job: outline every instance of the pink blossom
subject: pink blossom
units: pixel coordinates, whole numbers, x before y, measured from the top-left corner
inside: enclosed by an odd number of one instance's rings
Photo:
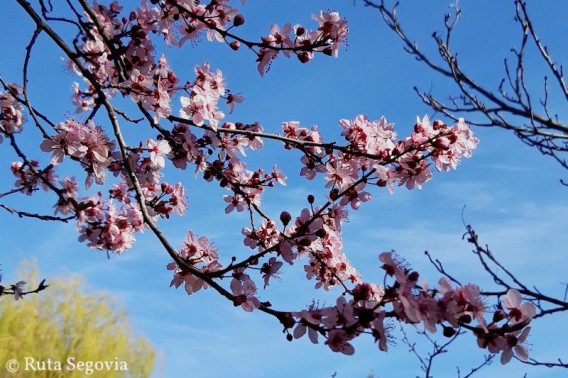
[[[228,106],[230,110],[229,112],[230,114],[233,113],[234,109],[234,104],[237,103],[242,103],[245,99],[242,95],[238,94],[229,94],[227,97],[227,106]]]
[[[286,182],[284,181],[288,178],[287,177],[282,171],[277,169],[275,164],[274,164],[272,172],[271,177],[275,180],[280,184],[284,186],[286,186]]]
[[[186,232],[186,238],[184,242],[182,242],[182,248],[180,254],[182,258],[188,260],[191,264],[195,265],[199,263],[203,263],[207,264],[218,259],[218,252],[214,244],[205,236],[198,237],[191,231]]]
[[[337,299],[335,307],[331,307],[329,311],[324,312],[325,316],[322,320],[322,324],[327,328],[331,328],[339,326],[342,327],[347,327],[352,325],[356,323],[357,319],[354,318],[354,312],[353,308],[350,303],[348,303],[345,297],[341,296]]]
[[[328,338],[326,343],[332,351],[336,352],[340,352],[346,355],[350,355],[354,354],[354,347],[348,342],[350,339],[346,332],[341,329],[333,329],[328,332]]]
[[[228,203],[228,204],[225,209],[225,213],[227,214],[231,212],[236,208],[237,212],[242,212],[246,203],[242,197],[238,194],[233,195],[235,196],[228,195],[224,195],[223,197],[224,201]]]
[[[76,107],[76,112],[79,113],[89,111],[92,109],[95,103],[96,96],[93,92],[93,88],[89,87],[89,91],[85,92],[79,88],[79,83],[75,82],[72,87],[72,99],[73,103]]]
[[[269,279],[272,277],[279,277],[275,274],[277,274],[283,264],[281,261],[277,261],[276,257],[271,257],[267,263],[264,263],[260,270],[263,275],[262,277],[264,281],[264,287],[265,289],[268,285]]]
[[[7,85],[11,92],[5,92],[7,93],[0,92],[0,132],[8,134],[18,133],[21,132],[24,120],[22,112],[23,108],[21,104],[16,99],[12,94],[18,95],[22,95],[22,88],[15,84],[11,83]],[[0,142],[2,142],[2,137],[0,133]]]
[[[511,333],[506,336],[507,346],[503,351],[501,355],[500,362],[504,365],[508,363],[511,359],[514,351],[516,356],[522,361],[529,361],[529,352],[527,347],[523,344],[528,336],[528,335],[532,327],[525,327],[522,331],[518,331]]]
[[[319,164],[315,162],[311,159],[310,160],[306,155],[302,156],[301,161],[305,166],[301,169],[300,174],[301,175],[305,177],[309,180],[313,179],[316,175],[316,173],[320,172],[326,172],[327,170],[326,166]]]
[[[341,159],[336,159],[338,160],[333,160],[327,163],[326,166],[327,173],[324,179],[327,181],[326,186],[327,187],[337,186],[340,191],[344,190],[351,185],[358,179],[357,175],[357,171],[355,170],[353,165],[348,162]]]
[[[338,50],[340,46],[346,44],[347,34],[348,33],[347,22],[345,19],[341,19],[339,13],[335,12],[327,12],[321,11],[319,16],[317,15],[312,15],[312,18],[318,22],[320,26],[319,26],[318,30],[321,34],[321,38],[325,41],[330,41],[331,45],[331,50],[329,54],[335,57],[338,57]]]
[[[384,322],[385,314],[384,310],[379,310],[377,317],[373,320],[372,325],[372,332],[373,336],[378,343],[379,349],[380,350],[385,352],[388,351],[387,340],[387,335],[386,330],[384,326]]]
[[[85,167],[85,169],[88,174],[86,182],[87,188],[92,183],[93,179],[99,184],[103,184],[106,179],[106,175],[105,171],[112,162],[112,154],[115,144],[109,140],[100,126],[96,126],[91,120],[84,124],[72,119],[70,119],[57,125],[54,129],[59,133],[49,139],[44,140],[40,146],[41,150],[45,152],[53,152],[51,159],[51,163],[55,165],[61,163],[65,155],[69,155],[81,161]]]
[[[350,190],[341,198],[340,205],[343,206],[350,204],[353,210],[357,210],[360,206],[361,202],[365,202],[369,201],[372,197],[370,193],[362,191],[366,183],[362,182]]]
[[[260,307],[260,303],[258,299],[254,296],[257,290],[256,286],[253,281],[249,279],[245,279],[244,282],[237,279],[233,279],[230,286],[233,294],[235,296],[234,301],[235,306],[241,306],[245,311],[250,312]]]
[[[168,202],[172,207],[175,212],[180,216],[184,216],[184,211],[188,209],[188,204],[186,198],[186,191],[184,186],[179,182],[173,187],[171,197]]]
[[[477,335],[477,343],[479,347],[483,349],[487,348],[489,352],[494,354],[498,353],[507,349],[507,340],[503,337],[495,332],[491,332],[497,328],[495,325],[490,325],[487,332],[484,332]]]
[[[164,156],[168,155],[171,151],[171,148],[168,142],[164,140],[157,142],[151,139],[147,139],[146,145],[150,152],[150,159],[153,165],[158,168],[165,168],[165,161]]]
[[[514,324],[526,322],[528,323],[536,314],[536,309],[535,305],[529,302],[522,302],[522,296],[517,290],[513,289],[509,289],[503,300],[504,307],[510,312],[508,316],[510,321]]]
[[[257,63],[258,61],[257,69],[262,78],[269,69],[271,61],[277,57],[278,51],[271,49],[266,48],[262,48],[258,50]]]
[[[320,325],[323,314],[321,310],[316,308],[315,302],[310,305],[309,310],[302,310],[301,312],[292,314],[296,317],[300,319],[297,323],[296,327],[293,333],[295,339],[300,339],[308,330],[308,336],[310,340],[313,344],[318,344],[318,333],[313,326],[318,326]]]

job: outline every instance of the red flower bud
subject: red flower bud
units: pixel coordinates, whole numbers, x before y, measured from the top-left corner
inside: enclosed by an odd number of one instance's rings
[[[507,316],[503,310],[497,310],[493,315],[493,322],[498,322],[506,318],[506,316]]]
[[[236,28],[237,27],[241,25],[244,24],[245,20],[244,16],[242,14],[238,14],[238,15],[234,17],[233,24]]]
[[[453,336],[455,334],[455,330],[453,328],[449,327],[443,327],[443,335],[448,338]]]
[[[285,211],[283,211],[280,215],[280,219],[282,222],[284,226],[288,225],[291,219],[291,216],[289,212]]]
[[[310,60],[309,56],[307,52],[303,52],[297,55],[297,56],[301,63],[306,63],[310,61]]]

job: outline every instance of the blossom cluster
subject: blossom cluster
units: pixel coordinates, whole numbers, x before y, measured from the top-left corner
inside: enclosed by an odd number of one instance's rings
[[[195,66],[196,81],[191,85],[190,97],[180,97],[182,107],[179,112],[180,116],[185,119],[192,119],[194,124],[202,126],[205,119],[215,131],[219,123],[225,116],[217,107],[218,101],[226,92],[224,80],[222,73],[219,69],[214,73],[210,71],[209,63],[205,62],[201,67]]]
[[[91,120],[86,123],[79,122],[73,119],[69,119],[55,126],[57,134],[49,139],[45,139],[40,145],[40,149],[45,152],[53,152],[50,161],[52,165],[59,165],[64,159],[66,154],[80,162],[88,174],[86,183],[87,189],[92,183],[94,179],[98,185],[103,184],[106,180],[106,170],[112,162],[111,156],[115,146],[114,142],[110,141],[100,126],[96,126]]]
[[[229,93],[225,86],[221,72],[211,73],[207,62],[195,69],[197,77],[195,82],[178,85],[179,80],[170,67],[164,54],[156,62],[154,41],[149,37],[153,34],[160,34],[170,46],[181,46],[188,41],[196,42],[204,32],[210,42],[214,40],[228,43],[232,49],[238,50],[242,39],[227,32],[232,28],[244,24],[244,16],[238,13],[238,9],[229,5],[227,0],[215,0],[206,5],[192,1],[171,2],[167,1],[152,2],[158,6],[151,6],[145,1],[127,17],[120,17],[122,8],[116,1],[107,6],[95,2],[91,13],[85,15],[91,22],[87,35],[78,45],[84,70],[73,62],[68,63],[79,76],[85,76],[85,69],[92,77],[84,77],[88,89],[82,89],[78,83],[72,84],[73,102],[79,112],[93,110],[100,93],[89,81],[94,80],[102,85],[102,92],[106,96],[112,96],[118,90],[124,95],[128,95],[145,109],[153,112],[154,123],[170,116],[172,97],[176,91],[186,91],[190,96],[180,96],[181,106],[180,115],[200,126],[205,119],[215,129],[225,115],[217,109],[218,100],[223,97],[232,112],[235,103],[245,100],[241,95]],[[269,36],[261,38],[261,42],[245,42],[257,54],[258,68],[261,75],[265,73],[271,61],[282,51],[287,58],[293,52],[303,64],[314,58],[314,53],[319,52],[337,57],[338,49],[345,44],[348,31],[345,20],[336,12],[322,12],[312,17],[319,25],[316,30],[308,31],[301,25],[291,27],[288,23],[281,29],[276,25],[271,26]],[[125,53],[116,58],[119,49],[123,49]]]
[[[42,151],[52,153],[50,161],[53,166],[61,164],[66,155],[80,164],[88,175],[84,186],[88,189],[95,181],[99,186],[107,181],[106,171],[110,171],[116,176],[120,176],[120,182],[113,185],[106,199],[101,192],[89,197],[78,197],[78,184],[75,177],[70,178],[66,177],[59,183],[59,197],[55,206],[55,213],[66,215],[73,213],[77,218],[77,228],[80,234],[79,240],[88,242],[89,247],[120,253],[131,248],[135,241],[134,232],[143,231],[146,226],[138,203],[133,198],[135,197],[132,183],[129,178],[128,170],[137,176],[150,217],[155,221],[159,216],[168,218],[172,213],[183,215],[188,206],[185,197],[185,187],[180,183],[171,185],[164,181],[160,182],[163,175],[159,170],[165,167],[165,158],[172,150],[167,141],[149,139],[145,141],[146,148],[140,147],[132,150],[128,157],[128,169],[122,161],[120,153],[114,150],[115,142],[109,140],[102,127],[96,125],[91,120],[84,123],[71,118],[54,127],[57,134],[46,139],[39,145]],[[29,194],[41,183],[34,170],[28,169],[21,162],[12,164],[12,171],[18,178],[16,186],[25,186]],[[55,187],[57,179],[51,168],[43,179]],[[49,188],[44,180],[44,190]],[[39,164],[33,161],[34,167]]]
[[[22,112],[23,108],[14,96],[20,95],[22,93],[22,89],[18,86],[10,83],[7,87],[11,90],[5,93],[0,91],[0,144],[3,140],[2,133],[9,134],[18,133],[22,131],[22,127],[24,120]]]
[[[304,154],[301,160],[304,164],[300,174],[312,180],[318,173],[325,173],[326,185],[330,190],[325,206],[314,206],[314,196],[307,197],[311,208],[304,208],[295,219],[285,210],[280,216],[281,226],[266,216],[259,226],[243,227],[244,245],[258,252],[253,260],[266,257],[261,269],[266,288],[271,278],[277,277],[284,262],[291,264],[299,258],[306,258],[304,269],[307,278],[316,280],[316,287],[327,290],[336,285],[363,284],[362,277],[344,254],[340,228],[348,216],[347,205],[355,210],[371,198],[371,194],[363,190],[368,182],[381,186],[398,182],[400,186],[425,174],[409,161],[414,159],[424,165],[424,170],[429,172],[427,158],[437,161],[447,154],[455,156],[470,156],[478,141],[461,120],[457,125],[449,127],[438,121],[431,124],[427,116],[419,120],[411,136],[399,142],[393,126],[383,118],[379,121],[370,121],[363,115],[351,120],[341,120],[340,125],[349,144],[337,147],[337,154],[323,142],[323,137],[316,126],[309,129],[300,127],[298,122],[283,122],[283,140],[287,149],[299,148]],[[271,173],[266,173],[261,169],[251,172],[237,154],[245,155],[244,148],[257,149],[263,145],[257,134],[263,133],[261,127],[252,128],[242,124],[225,123],[215,131],[207,128],[200,139],[183,124],[176,125],[172,133],[174,137],[172,162],[179,168],[185,168],[188,162],[196,164],[196,173],[201,172],[207,181],[216,180],[233,194],[223,196],[226,203],[225,212],[252,210],[261,206],[262,192],[276,183],[285,184],[286,176],[274,167]],[[193,276],[178,267],[175,275],[203,284],[204,280]],[[223,268],[216,263],[216,276],[220,277],[227,273],[235,274],[231,267]],[[247,298],[257,298],[251,284],[247,284]],[[238,131],[254,133],[245,138]],[[217,151],[216,160],[210,161],[207,156],[212,156]],[[413,185],[406,184],[407,188],[412,189]],[[252,144],[256,140],[260,141],[258,145]],[[256,306],[247,306],[248,311]]]
[[[357,209],[361,203],[369,200],[372,196],[364,190],[365,184],[371,180],[367,172],[373,171],[377,186],[387,186],[392,193],[394,184],[405,185],[408,189],[419,188],[432,177],[428,159],[433,161],[437,170],[455,169],[461,158],[471,156],[471,151],[476,148],[478,141],[462,118],[456,125],[450,127],[439,121],[431,122],[426,115],[421,121],[418,117],[412,134],[403,140],[398,140],[393,124],[389,124],[384,117],[377,121],[371,121],[363,114],[352,120],[341,119],[339,123],[343,130],[342,134],[349,143],[337,153],[329,153],[321,148],[306,148],[306,154],[300,159],[304,166],[300,174],[311,180],[319,173],[325,173],[326,186],[332,188],[329,195],[332,200],[338,199],[338,194],[346,192],[341,201],[341,205],[350,204],[353,209]],[[282,124],[284,133],[287,137],[310,142],[322,142],[322,137],[315,127],[310,130],[299,127],[298,122],[286,122]]]
[[[276,58],[281,50],[285,57],[289,57],[293,52],[302,63],[306,63],[313,59],[316,52],[322,52],[327,55],[337,57],[339,48],[346,44],[348,31],[346,20],[341,18],[340,14],[336,12],[329,12],[321,11],[319,15],[312,15],[313,19],[318,22],[319,26],[316,30],[309,31],[303,26],[298,24],[293,27],[288,22],[281,28],[275,24],[270,27],[270,34],[266,37],[261,37],[266,46],[261,47],[257,54],[258,56],[257,61],[259,62],[257,68],[262,77],[268,69],[272,60]]]
[[[40,184],[44,191],[50,191],[50,185],[54,185],[57,180],[57,176],[54,170],[49,166],[41,172],[39,169],[39,162],[35,160],[27,162],[13,162],[11,165],[11,172],[16,177],[15,186],[17,188],[22,188],[25,194],[30,195],[39,188]]]
[[[259,123],[229,122],[220,107],[223,100],[230,111],[245,98],[229,90],[223,73],[206,62],[194,67],[195,79],[184,81],[175,74],[165,55],[158,56],[151,34],[158,34],[172,47],[196,42],[204,33],[209,41],[218,40],[237,50],[242,43],[257,54],[259,74],[264,75],[275,57],[296,55],[303,64],[311,60],[317,51],[334,57],[346,42],[347,22],[335,11],[312,16],[319,26],[312,32],[300,25],[271,25],[269,35],[256,42],[247,42],[230,32],[244,23],[244,17],[225,0],[215,0],[206,5],[198,1],[145,1],[125,18],[121,16],[122,8],[116,1],[107,6],[96,3],[86,14],[85,35],[76,41],[77,55],[70,58],[70,66],[86,82],[86,89],[74,83],[72,101],[78,112],[92,112],[84,122],[72,117],[53,126],[54,136],[46,136],[39,149],[51,154],[49,167],[41,171],[36,160],[12,163],[12,173],[17,177],[16,186],[28,195],[40,187],[57,192],[54,213],[76,218],[79,238],[90,247],[119,254],[133,247],[137,234],[161,219],[183,214],[189,208],[183,183],[169,184],[164,178],[167,168],[194,169],[195,175],[226,190],[220,200],[226,213],[245,213],[250,223],[241,229],[247,257],[233,257],[229,264],[222,264],[218,249],[210,238],[188,231],[178,251],[166,246],[174,261],[166,266],[174,274],[170,286],[183,287],[189,295],[212,286],[247,312],[270,307],[261,301],[257,281],[265,287],[279,279],[283,265],[301,262],[306,278],[325,291],[338,287],[345,290],[333,306],[321,307],[313,303],[307,310],[281,314],[287,335],[297,339],[307,334],[314,344],[322,337],[332,351],[353,355],[352,339],[370,332],[381,350],[387,352],[391,329],[389,319],[421,326],[434,334],[440,327],[448,338],[462,328],[472,331],[480,347],[501,355],[501,361],[506,364],[515,353],[522,360],[529,358],[525,343],[536,308],[532,303],[523,301],[520,293],[512,289],[506,293],[490,321],[486,320],[489,311],[476,284],[454,286],[447,278],[440,279],[435,289],[418,284],[419,275],[391,253],[381,253],[380,260],[387,277],[383,285],[366,282],[345,254],[341,231],[351,211],[355,211],[371,199],[373,186],[386,187],[393,193],[395,185],[418,190],[433,177],[433,171],[456,169],[462,158],[469,158],[479,142],[462,118],[455,125],[418,117],[410,135],[401,140],[387,119],[371,120],[364,115],[338,121],[345,144],[325,141],[319,127],[303,128],[298,121],[282,122],[282,134],[268,134]],[[249,152],[263,148],[266,138],[282,141],[285,149],[301,152],[299,175],[311,180],[319,176],[325,188],[319,204],[311,193],[297,214],[282,210],[278,220],[261,210],[264,192],[287,184],[288,177],[279,166],[249,167],[244,159]],[[114,137],[93,121],[100,106],[132,123],[139,123],[107,103],[117,93],[133,100],[157,135],[128,146],[122,139],[117,123],[113,123]],[[5,135],[20,132],[23,122],[22,107],[10,93],[0,93],[0,124]],[[58,178],[53,167],[63,163],[66,155],[86,173],[85,190],[95,182],[100,190],[88,196],[81,195],[76,177]],[[16,86],[9,92],[22,94]],[[177,108],[172,101],[179,97]]]
[[[186,263],[196,267],[205,274],[217,271],[223,267],[218,260],[218,251],[214,244],[205,236],[197,237],[192,231],[188,231],[180,252],[180,258]],[[206,289],[208,287],[205,281],[192,274],[182,269],[174,262],[167,265],[168,270],[174,270],[174,277],[170,285],[178,288],[183,282],[188,295],[198,291],[202,288]]]
[[[445,277],[441,278],[435,290],[430,290],[424,281],[420,287],[417,283],[420,274],[407,268],[405,263],[390,252],[385,252],[379,256],[386,274],[394,279],[393,284],[385,287],[361,282],[350,292],[352,299],[348,300],[343,296],[339,297],[335,306],[319,308],[313,304],[306,310],[292,314],[297,321],[293,334],[295,338],[300,338],[307,332],[312,343],[318,343],[318,334],[326,336],[326,343],[332,351],[348,354],[354,354],[354,348],[350,341],[368,330],[374,337],[381,351],[387,351],[390,325],[384,321],[390,317],[402,322],[413,324],[422,324],[428,332],[435,333],[438,325],[442,327],[444,336],[451,337],[461,328],[470,329],[476,338],[479,347],[486,349],[491,353],[501,353],[501,362],[506,365],[515,353],[520,360],[528,361],[528,350],[524,343],[530,331],[528,325],[536,314],[536,306],[529,302],[523,302],[521,294],[515,289],[509,289],[502,299],[501,309],[494,312],[490,322],[485,319],[488,310],[481,296],[479,287],[473,283],[456,287]],[[386,311],[387,305],[393,311]],[[475,319],[476,326],[471,325]]]

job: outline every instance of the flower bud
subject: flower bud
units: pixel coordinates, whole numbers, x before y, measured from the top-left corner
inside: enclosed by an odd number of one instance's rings
[[[464,314],[466,315],[462,315],[459,319],[458,318],[459,322],[467,324],[471,323],[472,319],[472,317],[468,314]]]
[[[293,327],[296,323],[290,312],[285,312],[278,316],[278,318],[281,323],[284,327],[284,328],[289,329]]]
[[[284,226],[287,226],[289,223],[291,219],[291,216],[289,212],[285,211],[283,211],[280,215],[280,219]]]
[[[419,273],[415,271],[411,272],[408,276],[409,281],[413,281],[413,282],[418,280],[419,276]]]
[[[506,316],[507,316],[503,310],[497,310],[493,315],[493,322],[497,323],[498,322],[506,318]]]
[[[169,194],[173,193],[174,189],[173,186],[172,186],[165,182],[164,181],[161,185],[161,189],[165,194]]]
[[[335,199],[339,198],[339,190],[336,188],[335,188],[331,190],[330,193],[329,197],[333,200],[337,200]]]
[[[307,52],[303,52],[297,55],[297,56],[301,63],[305,63],[309,62],[310,59],[308,54]]]
[[[310,194],[311,195],[308,195],[307,199],[310,204],[313,204],[315,200],[315,197],[314,196]]]
[[[448,338],[454,336],[455,332],[455,330],[453,328],[449,327],[443,327],[443,335]]]
[[[238,14],[238,15],[234,17],[233,24],[236,28],[237,27],[241,25],[244,24],[245,20],[244,16],[242,14]]]

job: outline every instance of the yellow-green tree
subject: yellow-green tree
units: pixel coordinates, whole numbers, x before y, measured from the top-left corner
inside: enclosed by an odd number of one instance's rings
[[[150,375],[154,366],[155,352],[151,343],[143,336],[135,336],[121,301],[105,292],[84,293],[86,281],[83,276],[74,275],[69,278],[50,279],[49,288],[36,295],[26,297],[22,300],[16,301],[7,296],[0,298],[0,377],[9,376],[5,362],[14,359],[19,363],[18,372],[12,376],[25,377],[84,377],[88,375],[95,377],[146,377]],[[25,278],[28,283],[37,281],[39,276],[37,268],[31,268]]]

